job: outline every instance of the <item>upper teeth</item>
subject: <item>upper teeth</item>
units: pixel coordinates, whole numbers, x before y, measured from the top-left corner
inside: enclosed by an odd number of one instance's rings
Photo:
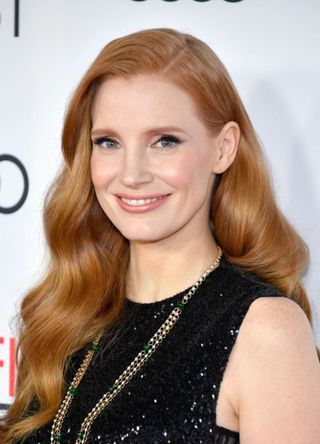
[[[160,197],[151,198],[147,199],[137,199],[139,200],[134,199],[130,199],[122,197],[121,198],[122,200],[131,205],[133,205],[135,206],[148,204],[154,201],[161,199],[164,196],[160,196]]]

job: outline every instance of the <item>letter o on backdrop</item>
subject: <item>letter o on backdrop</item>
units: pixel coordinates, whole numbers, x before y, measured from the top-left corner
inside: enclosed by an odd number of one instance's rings
[[[4,214],[8,214],[13,213],[19,210],[23,205],[27,197],[29,189],[29,182],[27,172],[24,166],[20,160],[14,156],[9,154],[2,154],[0,157],[0,192],[1,190],[0,197],[0,213]],[[3,188],[7,196],[10,192],[10,190],[6,189],[6,185],[7,184],[3,183],[1,171],[1,166],[5,162],[9,162],[17,167],[22,177],[22,190],[18,199],[15,198],[13,202],[8,206],[2,205],[1,200],[4,193],[2,192]]]

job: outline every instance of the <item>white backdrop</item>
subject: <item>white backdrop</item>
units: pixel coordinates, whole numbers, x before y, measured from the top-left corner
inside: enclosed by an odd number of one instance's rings
[[[320,110],[320,2],[316,0],[244,0],[237,1],[215,0],[202,1],[190,0],[139,0],[0,0],[0,208],[0,263],[1,267],[0,344],[0,404],[10,403],[14,394],[14,331],[9,324],[23,295],[39,277],[45,260],[41,215],[43,198],[60,162],[60,135],[66,103],[85,70],[105,44],[112,39],[143,28],[160,27],[173,27],[193,34],[204,40],[215,50],[227,67],[237,87],[265,149],[271,170],[279,203],[285,214],[308,243],[311,251],[311,265],[304,279],[314,311],[314,333],[319,346],[320,340],[320,281],[318,272],[320,263],[320,179],[318,171],[320,164],[320,144],[318,134]],[[3,208],[11,207],[19,201],[23,188],[23,177],[18,166],[3,155],[9,155],[21,161],[27,172],[30,186],[26,202],[16,211],[5,214]]]

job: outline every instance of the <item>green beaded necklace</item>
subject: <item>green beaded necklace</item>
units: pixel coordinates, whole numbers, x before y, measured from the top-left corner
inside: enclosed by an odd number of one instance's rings
[[[207,269],[189,291],[174,308],[165,322],[160,327],[152,337],[147,344],[144,344],[142,349],[126,369],[113,384],[107,388],[107,392],[103,395],[86,417],[82,423],[80,430],[76,436],[75,444],[84,444],[87,442],[93,422],[106,407],[132,378],[149,358],[167,335],[178,320],[184,308],[199,287],[210,273],[219,266],[222,255],[222,250],[218,246],[218,254],[211,266]],[[102,336],[102,331],[96,338],[90,346],[68,389],[66,394],[57,412],[53,421],[51,432],[50,444],[62,443],[63,439],[61,433],[63,422],[69,408],[73,400],[77,395],[79,385],[91,362],[94,355],[97,351],[99,342]]]

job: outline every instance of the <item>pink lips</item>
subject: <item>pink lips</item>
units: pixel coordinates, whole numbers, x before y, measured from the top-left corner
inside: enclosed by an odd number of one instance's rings
[[[131,196],[123,194],[116,196],[119,204],[121,208],[130,213],[143,213],[157,208],[163,204],[167,199],[170,195],[159,195],[137,196]],[[143,200],[148,199],[159,198],[149,203],[138,205],[133,205],[129,203],[122,200],[121,197],[128,199],[138,200],[143,199]]]

